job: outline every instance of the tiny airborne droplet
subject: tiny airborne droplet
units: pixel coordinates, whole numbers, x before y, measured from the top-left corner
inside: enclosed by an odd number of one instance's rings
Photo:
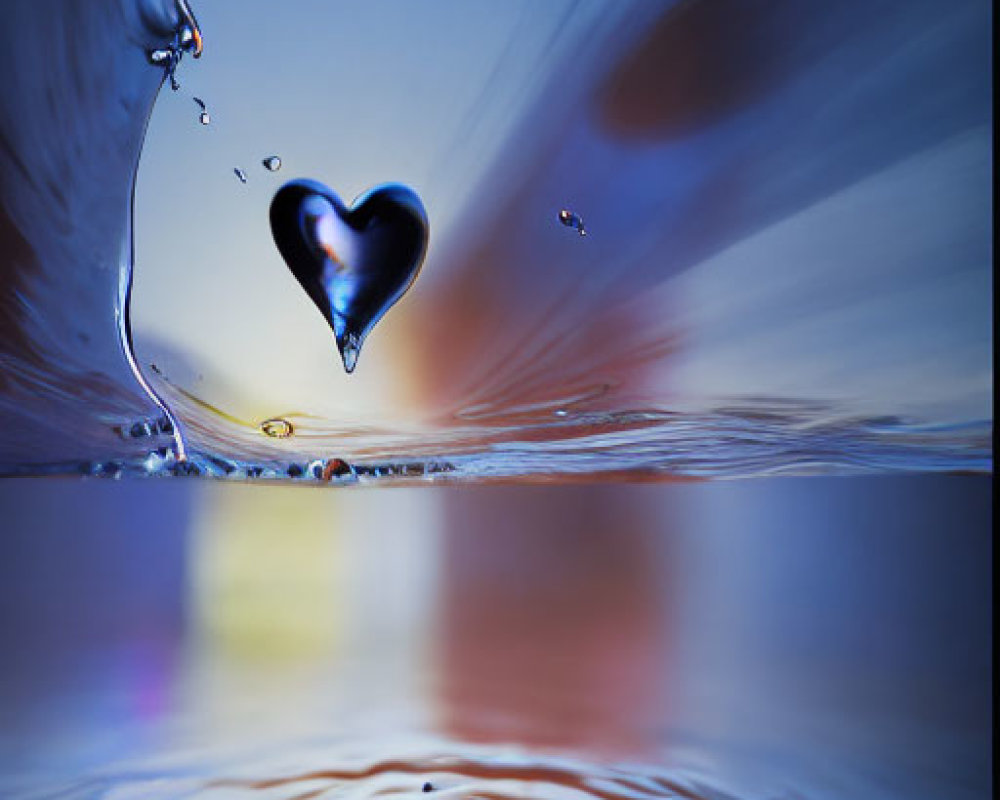
[[[206,126],[210,124],[210,116],[204,101],[197,97],[192,97],[193,101],[200,107],[201,111],[199,117],[201,124]]]
[[[558,218],[561,224],[567,227],[573,228],[577,230],[580,236],[586,236],[586,230],[582,218],[568,209],[563,209],[558,212]]]
[[[282,161],[280,157],[276,155],[270,156],[262,160],[263,165],[268,171],[274,172],[279,171],[282,165]]]
[[[236,176],[241,182],[241,183],[246,184],[248,179],[246,173],[240,168],[236,167],[233,171]]]
[[[261,422],[258,427],[262,433],[272,438],[288,438],[292,436],[294,432],[294,428],[290,421],[280,418],[270,418]]]

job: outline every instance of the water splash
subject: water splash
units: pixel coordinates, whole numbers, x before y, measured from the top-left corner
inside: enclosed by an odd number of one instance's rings
[[[176,8],[180,21],[169,44],[149,51],[148,56],[150,63],[164,68],[165,76],[169,81],[173,91],[178,91],[180,87],[176,72],[184,54],[190,52],[194,58],[200,58],[203,51],[203,37],[197,21],[186,0],[175,0]]]

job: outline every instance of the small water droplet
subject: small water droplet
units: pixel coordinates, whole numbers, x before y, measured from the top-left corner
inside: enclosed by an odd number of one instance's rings
[[[558,219],[564,226],[573,228],[577,230],[580,236],[585,236],[586,234],[584,223],[581,217],[568,209],[563,209],[558,212]]]
[[[282,161],[280,157],[276,155],[272,155],[262,160],[263,166],[270,171],[273,172],[279,171],[282,165]]]
[[[206,126],[210,124],[210,116],[205,102],[200,97],[193,96],[192,100],[198,105],[201,110],[199,117],[201,124]]]
[[[356,477],[355,472],[347,462],[339,458],[331,458],[326,461],[319,477],[323,480],[328,482],[335,478]]]
[[[241,168],[237,167],[233,170],[236,177],[242,182],[240,183],[246,184],[248,179],[246,174]]]
[[[426,793],[433,791],[434,787],[430,782],[426,782],[423,784],[422,791]]]
[[[143,421],[134,423],[129,430],[129,435],[133,438],[139,438],[151,436],[154,431],[152,427],[148,422]]]
[[[338,346],[340,350],[345,370],[349,374],[354,372],[360,352],[362,341],[360,337],[352,332],[345,332],[343,336],[338,337]]]
[[[270,418],[263,421],[258,425],[258,429],[264,434],[272,438],[288,438],[294,434],[294,428],[291,422],[281,418]]]
[[[566,409],[558,409],[553,412],[555,416],[560,417],[567,417],[569,413]]]
[[[173,58],[173,52],[169,49],[159,49],[149,52],[149,58],[150,62],[155,65],[165,65]]]

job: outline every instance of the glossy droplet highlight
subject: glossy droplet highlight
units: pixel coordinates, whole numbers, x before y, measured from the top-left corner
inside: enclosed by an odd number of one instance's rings
[[[269,171],[274,172],[279,171],[282,165],[282,161],[280,157],[275,155],[262,159],[263,166]]]
[[[269,208],[273,238],[288,267],[331,326],[346,372],[354,372],[363,343],[374,326],[411,286],[418,274],[427,248],[428,230],[427,214],[415,192],[398,184],[379,186],[361,197],[349,208],[327,187],[315,181],[299,180],[285,184],[275,195]]]
[[[236,176],[240,181],[241,183],[246,184],[248,180],[246,173],[240,168],[236,167],[233,171]]]
[[[580,236],[585,236],[586,234],[584,223],[581,217],[568,209],[563,209],[558,212],[558,218],[561,224],[567,227],[573,228],[577,230]]]
[[[265,435],[271,438],[277,438],[282,439],[291,437],[294,432],[294,428],[291,422],[282,418],[270,418],[263,421],[259,424],[258,429]]]

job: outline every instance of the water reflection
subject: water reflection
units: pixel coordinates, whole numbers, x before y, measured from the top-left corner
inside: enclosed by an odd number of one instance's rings
[[[0,484],[9,524],[0,542],[0,634],[3,640],[0,788],[6,796],[226,796],[225,791],[279,797],[418,792],[426,780],[446,794],[561,796],[567,788],[597,797],[984,797],[990,778],[990,487],[987,478],[811,479],[663,486],[540,487],[336,492],[185,484],[23,481]]]
[[[669,640],[674,613],[671,601],[675,579],[670,551],[674,516],[670,508],[650,506],[652,498],[628,491],[567,488],[555,493],[538,488],[521,491],[466,492],[447,495],[444,522],[444,583],[439,600],[442,640],[439,657],[445,729],[461,741],[516,742],[548,748],[600,747],[620,756],[639,755],[651,746],[650,732],[667,719],[664,693],[672,670]]]

